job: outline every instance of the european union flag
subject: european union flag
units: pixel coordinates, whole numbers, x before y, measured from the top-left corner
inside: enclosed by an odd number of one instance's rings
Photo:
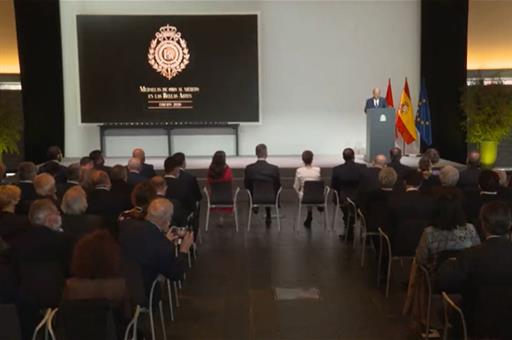
[[[432,142],[431,118],[429,105],[425,82],[426,81],[422,80],[420,92],[418,108],[416,116],[416,127],[420,134],[420,138],[426,146],[431,146]]]

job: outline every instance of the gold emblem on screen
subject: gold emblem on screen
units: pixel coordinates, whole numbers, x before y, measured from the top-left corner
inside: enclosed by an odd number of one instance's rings
[[[155,38],[151,40],[148,52],[148,63],[159,73],[166,78],[170,80],[184,70],[189,62],[190,56],[186,41],[185,41],[176,27],[168,25],[160,27],[159,31],[155,33]]]

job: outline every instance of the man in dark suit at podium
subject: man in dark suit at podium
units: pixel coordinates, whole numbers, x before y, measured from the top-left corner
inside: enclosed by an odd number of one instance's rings
[[[385,98],[380,96],[380,89],[375,87],[372,91],[373,96],[367,100],[365,105],[364,112],[367,113],[367,110],[371,109],[380,108],[386,108],[387,106],[386,100]]]

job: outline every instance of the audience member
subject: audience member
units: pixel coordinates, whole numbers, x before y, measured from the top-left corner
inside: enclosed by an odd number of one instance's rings
[[[428,193],[434,187],[441,185],[439,178],[439,170],[436,176],[433,172],[431,160],[428,158],[423,157],[419,160],[418,167],[418,171],[420,172],[422,179],[421,187],[421,191]]]
[[[57,205],[56,187],[56,183],[54,177],[47,173],[41,173],[35,177],[33,182],[35,191],[39,200],[45,198],[52,200]]]
[[[21,196],[20,201],[16,208],[16,213],[21,214],[28,214],[29,209],[30,205],[33,201],[37,199],[37,195],[34,188],[33,181],[37,173],[37,168],[35,164],[31,162],[21,162],[18,167],[17,175],[19,180],[16,185],[21,189]]]
[[[412,169],[411,168],[401,163],[402,154],[402,150],[398,147],[394,147],[389,150],[390,157],[390,161],[387,166],[394,169],[398,177],[395,186],[394,190],[404,190],[404,185],[403,181],[408,172]]]
[[[47,173],[53,176],[58,183],[66,183],[66,167],[61,164],[62,158],[63,158],[63,154],[59,146],[50,146],[47,151],[47,155],[48,161],[39,166],[39,173]]]
[[[432,173],[434,176],[438,176],[439,174],[440,169],[442,168],[439,164],[441,158],[440,157],[438,150],[433,148],[428,148],[424,153],[422,157],[427,159],[430,160],[432,168]]]
[[[481,170],[480,169],[480,153],[477,151],[472,151],[468,153],[466,162],[467,166],[464,170],[460,171],[459,180],[457,186],[465,192],[472,191],[479,191],[479,187],[478,180]]]
[[[185,210],[182,205],[181,202],[176,199],[169,199],[173,205],[173,215],[171,223],[172,226],[183,227],[187,226],[187,219],[188,217]],[[156,196],[165,198],[167,193],[167,181],[161,176],[155,176],[150,179],[150,183],[156,191]]]
[[[312,165],[314,156],[312,151],[306,149],[302,154],[302,159],[304,166],[297,169],[296,172],[293,187],[298,194],[300,200],[302,200],[304,185],[305,181],[318,181],[322,180],[321,175],[321,169],[318,167]],[[304,221],[304,225],[307,229],[311,227],[312,219],[312,211],[311,207],[308,207],[306,220]]]
[[[147,180],[148,179],[140,174],[140,173],[142,165],[141,166],[141,161],[137,158],[132,158],[128,161],[127,170],[128,170],[127,181],[128,184],[132,190],[138,184]]]
[[[136,264],[140,266],[146,291],[148,295],[152,283],[157,277],[160,274],[172,280],[180,280],[185,272],[188,265],[188,252],[193,242],[193,233],[187,232],[183,238],[180,245],[176,246],[175,243],[179,237],[169,227],[173,212],[173,207],[171,202],[164,198],[156,198],[150,204],[146,216],[144,220],[130,219],[123,221],[120,227],[119,241],[121,246],[123,257],[127,262]],[[179,247],[177,253],[175,248]]]
[[[463,192],[458,188],[456,186],[459,178],[459,174],[458,170],[454,167],[450,165],[447,165],[440,169],[439,178],[441,185],[433,187],[428,191],[435,201],[438,197],[446,195],[452,196],[456,199],[461,203],[464,208],[465,204],[465,200]]]
[[[447,261],[440,268],[437,277],[437,284],[441,290],[452,292],[461,292],[463,297],[462,307],[468,328],[470,338],[505,339],[512,339],[512,332],[508,322],[512,313],[512,244],[508,238],[511,224],[511,216],[509,206],[503,202],[495,201],[484,205],[480,212],[480,220],[485,236],[485,241],[479,246],[465,250],[457,257],[456,261]]]
[[[57,183],[57,196],[60,200],[61,199],[67,190],[72,187],[80,184],[81,169],[79,163],[74,163],[76,164],[72,164],[67,168],[66,172],[66,176],[67,180],[65,183]]]
[[[202,194],[196,177],[186,170],[186,162],[185,153],[178,152],[172,155],[172,156],[176,165],[178,166],[178,178],[181,183],[186,190],[190,193],[191,200],[190,205],[188,208],[192,208],[192,204],[196,212],[197,217],[199,217],[198,211],[199,207],[199,203],[202,199]]]
[[[257,161],[246,166],[244,177],[244,184],[246,189],[253,193],[254,183],[263,182],[271,183],[273,186],[274,194],[276,194],[281,186],[279,167],[268,162],[267,161],[268,153],[266,144],[258,144],[255,151],[257,157]],[[270,207],[266,207],[266,217],[265,222],[268,227],[271,223],[271,211]],[[259,212],[257,207],[253,209],[255,213]]]
[[[90,157],[86,156],[81,158],[79,163],[82,170],[90,170],[94,169],[94,162]]]
[[[103,171],[110,175],[111,167],[105,165],[105,161],[103,153],[101,150],[94,150],[90,152],[89,157],[93,162],[94,166],[94,169]]]
[[[104,217],[111,221],[115,221],[120,213],[123,211],[123,202],[119,201],[117,197],[111,190],[111,182],[109,176],[105,171],[95,170],[92,174],[91,178],[94,189],[88,195],[88,205],[87,212],[88,214],[99,215]]]
[[[149,179],[155,176],[156,175],[153,164],[147,164],[146,162],[145,151],[141,148],[134,148],[132,152],[132,158],[136,158],[139,159],[141,166],[139,174],[141,175],[147,179]]]
[[[120,222],[126,219],[144,219],[146,214],[147,208],[151,201],[157,197],[156,191],[152,184],[148,181],[144,181],[137,184],[133,190],[131,194],[131,201],[133,208],[129,210],[123,211],[120,215],[118,219]]]
[[[387,159],[385,155],[379,154],[374,157],[374,158],[371,166],[364,168],[363,167],[362,178],[360,182],[360,188],[358,196],[359,196],[358,201],[364,201],[364,196],[370,192],[378,190],[380,186],[378,176],[381,170],[387,166]]]
[[[479,244],[480,240],[476,231],[473,225],[467,223],[463,209],[456,197],[446,195],[438,198],[436,202],[435,216],[432,224],[424,230],[417,247],[415,259],[411,268],[408,291],[404,308],[404,312],[412,315],[418,323],[425,323],[426,317],[425,313],[428,300],[427,291],[422,273],[417,267],[419,264],[427,267],[429,271],[434,272],[441,262],[452,255],[445,255],[471,247]]]
[[[0,185],[0,239],[9,244],[12,238],[25,231],[29,224],[28,218],[24,215],[19,215],[15,213],[15,209],[20,200],[21,194],[20,188],[14,185]]]
[[[210,186],[221,183],[229,183],[232,187],[233,180],[233,176],[231,168],[227,165],[226,160],[226,155],[224,151],[216,151],[213,156],[211,163],[209,167],[207,177],[207,181]],[[226,213],[230,213],[234,210],[231,208],[215,208],[211,210],[222,213],[219,218],[218,225],[222,227],[224,220],[222,214]]]
[[[483,232],[479,227],[479,213],[482,206],[488,202],[500,199],[498,194],[499,188],[499,177],[493,170],[482,170],[478,178],[480,191],[469,191],[465,192],[465,211],[469,221],[477,226],[477,228],[482,238],[484,237]]]
[[[506,171],[499,169],[494,169],[493,171],[498,175],[499,179],[499,184],[498,195],[501,201],[510,202],[512,203],[512,189],[509,185],[509,180]]]
[[[86,214],[88,206],[86,193],[81,186],[77,185],[67,190],[63,197],[60,207],[63,214],[62,219],[62,229],[72,235],[77,239],[78,239],[85,234],[99,228],[105,228],[105,223],[102,217],[97,215]]]
[[[380,189],[370,192],[367,196],[365,201],[361,203],[361,208],[366,218],[366,227],[369,232],[377,232],[378,228],[388,229],[391,222],[391,212],[389,206],[389,202],[393,194],[393,189],[396,183],[398,177],[394,169],[390,167],[387,167],[380,170],[378,177]]]

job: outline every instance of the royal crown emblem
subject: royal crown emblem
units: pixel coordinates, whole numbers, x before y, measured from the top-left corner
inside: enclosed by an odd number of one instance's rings
[[[155,38],[151,40],[148,52],[148,62],[156,71],[169,80],[179,74],[183,70],[184,70],[189,62],[190,56],[186,41],[185,41],[176,27],[168,25],[160,27],[159,31],[155,33]]]

